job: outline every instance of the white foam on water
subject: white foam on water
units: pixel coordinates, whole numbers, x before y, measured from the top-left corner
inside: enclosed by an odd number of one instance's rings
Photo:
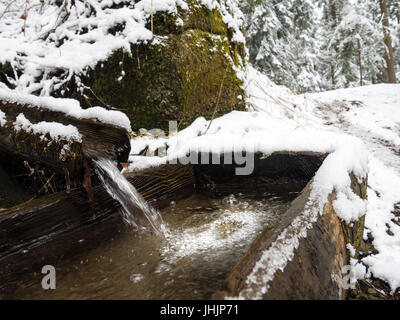
[[[214,255],[221,255],[223,250],[232,250],[233,247],[241,247],[252,242],[255,238],[265,227],[265,221],[272,218],[275,213],[271,210],[258,210],[253,208],[250,210],[240,210],[233,208],[233,210],[229,209],[221,209],[216,220],[206,224],[182,230],[171,230],[167,237],[168,243],[161,251],[161,255],[165,258],[165,262],[172,265],[182,258],[191,258],[202,255],[206,261]],[[160,265],[160,271],[168,266],[166,265]]]

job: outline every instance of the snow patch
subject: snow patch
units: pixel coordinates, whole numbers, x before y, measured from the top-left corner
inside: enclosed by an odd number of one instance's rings
[[[107,110],[101,107],[94,107],[86,109],[82,109],[79,102],[73,99],[68,99],[48,97],[39,97],[18,92],[16,90],[4,89],[0,89],[0,99],[3,103],[14,103],[26,105],[29,107],[37,107],[49,110],[55,112],[62,112],[68,116],[80,119],[96,119],[104,123],[113,125],[124,128],[130,132],[131,130],[130,120],[124,113],[112,110]]]
[[[49,134],[52,140],[57,141],[64,140],[69,141],[73,141],[82,142],[82,137],[77,128],[71,125],[66,126],[62,124],[54,122],[40,122],[36,124],[32,124],[21,112],[17,117],[14,123],[14,127],[16,131],[22,130],[28,132],[41,135],[41,140],[46,140],[46,135]]]
[[[5,113],[0,110],[0,126],[3,127],[7,122],[5,115]]]

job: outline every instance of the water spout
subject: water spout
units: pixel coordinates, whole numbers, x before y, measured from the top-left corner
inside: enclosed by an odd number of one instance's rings
[[[113,161],[102,158],[104,159],[95,160],[97,174],[109,195],[120,203],[122,216],[126,224],[131,227],[136,229],[143,228],[146,223],[147,222],[157,234],[166,236],[167,232],[167,228],[164,224],[161,216],[157,210],[150,206],[142,196],[138,192],[135,188],[123,175],[118,169]]]

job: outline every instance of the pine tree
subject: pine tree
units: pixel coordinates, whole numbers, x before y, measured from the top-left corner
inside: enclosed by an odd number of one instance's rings
[[[293,90],[299,92],[310,90],[314,91],[319,90],[320,86],[319,76],[316,69],[316,65],[318,48],[314,39],[316,31],[316,25],[312,23],[314,14],[314,8],[311,0],[302,1],[300,0],[277,0],[265,1],[249,2],[244,9],[247,17],[247,39],[250,55],[250,61],[259,69],[268,74],[271,79],[278,84],[282,84],[287,86]]]
[[[386,67],[385,54],[388,50],[383,41],[388,39],[383,35],[381,7],[380,2],[387,1],[390,18],[390,22],[396,21],[397,29],[391,28],[392,34],[398,33],[399,37],[392,37],[394,57],[400,67],[400,7],[398,0],[280,0],[248,0],[243,8],[247,19],[247,43],[249,48],[250,62],[270,77],[275,83],[285,85],[297,92],[314,91],[371,84],[384,81],[384,71]]]
[[[326,64],[324,77],[328,80],[328,72],[331,82],[329,88],[336,88],[357,86],[376,82],[376,76],[384,66],[384,48],[382,40],[380,24],[375,21],[373,13],[376,9],[373,2],[367,2],[359,0],[347,5],[344,1],[332,0],[323,2],[325,22],[327,20],[326,29],[323,34],[325,43],[324,49],[327,59],[323,60]]]
[[[394,50],[394,58],[396,66],[397,72],[397,73],[396,77],[398,82],[400,81],[400,1],[396,0],[387,0],[388,3],[391,20],[393,23],[393,34],[396,35],[392,38]]]
[[[319,91],[321,87],[321,78],[318,72],[319,64],[318,54],[320,49],[320,45],[318,37],[318,31],[319,25],[318,18],[316,15],[316,8],[313,1],[309,0],[294,0],[290,9],[293,17],[293,28],[291,31],[291,51],[293,54],[296,65],[296,68],[293,73],[296,90],[301,92],[310,91]]]

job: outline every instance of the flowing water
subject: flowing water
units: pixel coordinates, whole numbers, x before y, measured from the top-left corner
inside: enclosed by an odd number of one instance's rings
[[[101,159],[96,161],[95,160],[97,174],[110,196],[117,200],[121,205],[121,210],[122,216],[126,224],[135,229],[145,228],[145,223],[147,222],[158,235],[166,235],[168,231],[163,222],[161,216],[158,211],[151,207],[137,191],[134,186],[130,183],[128,181],[118,169],[113,161],[106,159]],[[143,222],[143,215],[146,221]]]
[[[259,197],[250,197],[241,195],[231,196],[221,199],[211,199],[199,194],[172,204],[160,212],[169,231],[164,238],[150,232],[127,230],[120,233],[114,239],[102,243],[95,249],[68,260],[62,261],[56,266],[57,274],[57,290],[45,291],[41,288],[41,280],[43,276],[39,271],[28,282],[20,283],[10,298],[22,299],[205,299],[221,288],[222,283],[230,271],[249,248],[254,239],[271,223],[290,207],[290,202],[296,196],[296,192],[289,193],[284,195],[277,193],[267,193]],[[123,197],[132,190],[130,188],[121,193]]]

